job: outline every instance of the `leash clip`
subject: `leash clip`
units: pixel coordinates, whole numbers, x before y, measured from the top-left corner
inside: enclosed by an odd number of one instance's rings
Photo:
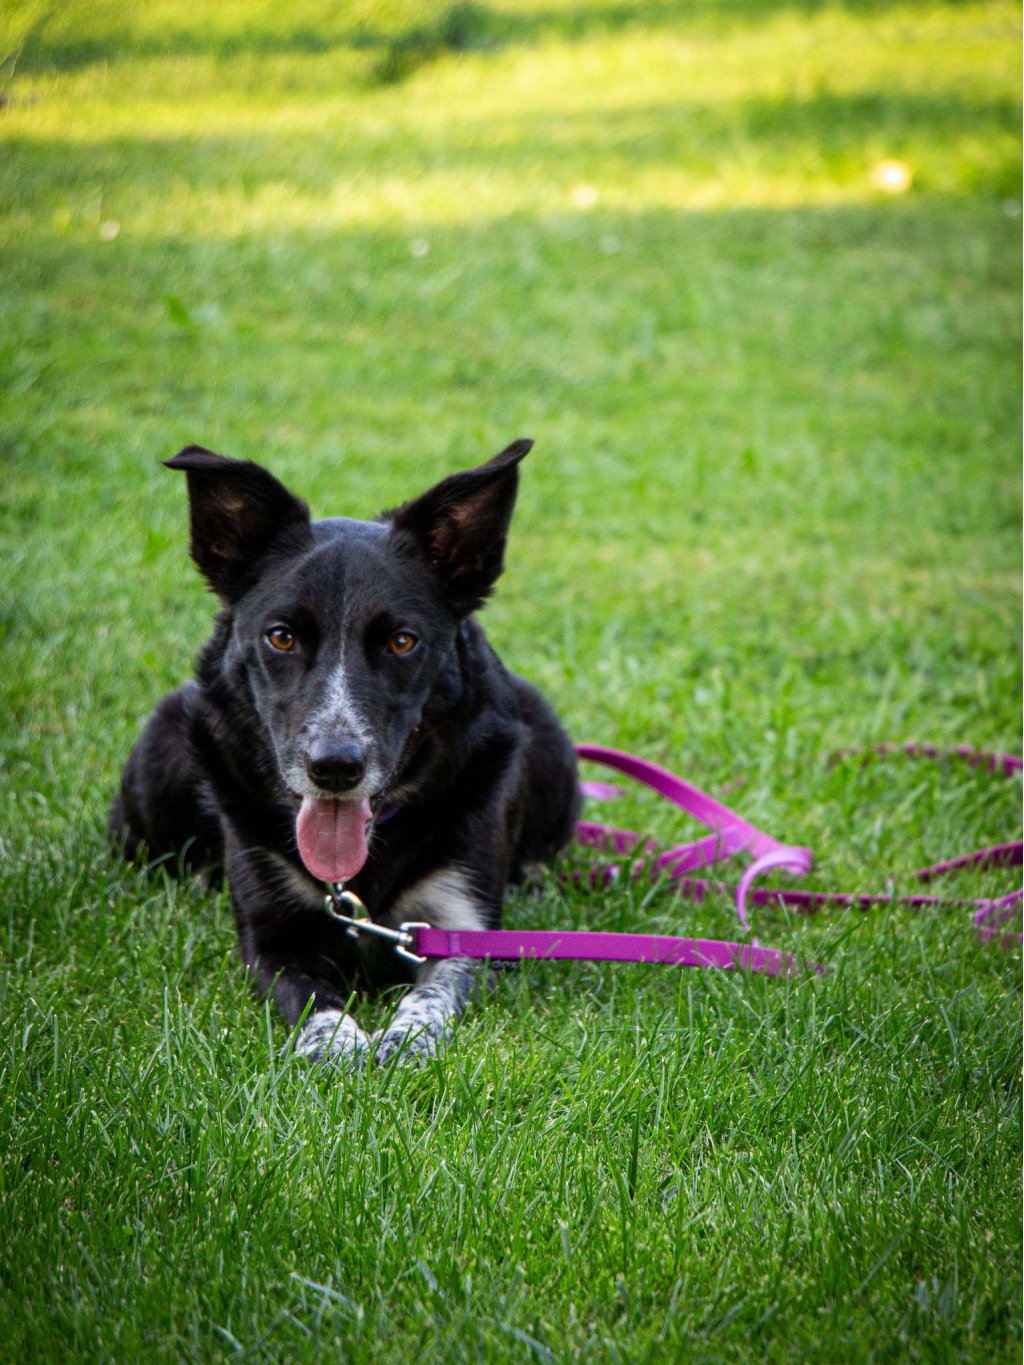
[[[365,905],[355,893],[345,889],[343,882],[330,884],[324,903],[325,909],[331,917],[347,926],[346,931],[350,938],[357,939],[360,931],[369,927],[371,932],[377,926],[373,926]]]
[[[404,922],[398,930],[374,922],[370,917],[365,905],[355,893],[345,889],[344,883],[330,883],[324,902],[325,909],[332,918],[346,926],[346,932],[349,937],[358,941],[359,935],[364,933],[385,939],[393,944],[397,955],[417,965],[424,963],[427,959],[412,951],[416,941],[413,929],[430,927],[421,922]]]
[[[427,929],[431,927],[428,923],[419,921],[403,921],[399,931],[402,936],[402,943],[396,943],[395,950],[397,955],[414,964],[421,965],[427,961],[426,957],[418,954],[412,950],[412,946],[417,940],[413,931],[420,929]]]

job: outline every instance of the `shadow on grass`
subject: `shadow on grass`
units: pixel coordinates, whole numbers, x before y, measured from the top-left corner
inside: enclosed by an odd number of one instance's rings
[[[284,7],[272,18],[218,26],[199,18],[157,29],[140,29],[118,11],[112,17],[95,10],[86,20],[59,28],[51,22],[52,10],[31,25],[9,53],[0,54],[0,68],[12,64],[26,74],[79,69],[93,64],[148,57],[206,56],[221,60],[243,56],[318,56],[344,48],[371,52],[370,80],[378,84],[398,83],[426,64],[445,54],[537,43],[545,39],[580,40],[597,33],[637,29],[676,29],[762,22],[783,11],[810,15],[836,8],[832,0],[629,0],[623,3],[567,3],[520,14],[470,0],[460,0],[441,9],[431,5],[407,4],[404,21],[353,24],[334,20],[307,22],[295,16],[294,7]],[[844,7],[851,12],[877,13],[894,8],[906,10],[908,0],[848,0]]]

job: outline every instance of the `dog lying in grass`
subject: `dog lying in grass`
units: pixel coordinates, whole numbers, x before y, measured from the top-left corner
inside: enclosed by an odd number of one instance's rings
[[[502,666],[474,615],[500,576],[521,461],[533,443],[521,439],[478,468],[456,474],[374,522],[335,518],[312,522],[307,506],[262,467],[190,446],[165,463],[188,476],[192,557],[222,605],[192,681],[163,698],[128,758],[110,816],[110,831],[127,855],[227,876],[245,964],[261,991],[270,992],[291,1027],[303,1020],[295,1050],[308,1058],[423,1057],[445,1040],[469,993],[473,972],[465,959],[407,964],[387,944],[361,933],[355,939],[324,910],[326,889],[340,884],[360,898],[374,922],[394,926],[412,919],[451,929],[498,927],[505,887],[567,844],[579,809],[579,792],[573,746],[541,694]],[[413,982],[381,1036],[368,1036],[344,1009],[354,987]]]

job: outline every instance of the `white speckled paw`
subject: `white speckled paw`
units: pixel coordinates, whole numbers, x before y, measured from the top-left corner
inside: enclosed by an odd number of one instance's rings
[[[311,1015],[307,1020],[295,1041],[293,1054],[308,1060],[354,1065],[361,1065],[370,1049],[370,1040],[352,1017],[338,1010],[323,1010]]]
[[[445,1040],[419,1024],[415,1029],[401,1025],[393,1026],[376,1037],[375,1058],[378,1064],[386,1063],[397,1055],[397,1063],[401,1065],[418,1065],[436,1053],[440,1044]]]

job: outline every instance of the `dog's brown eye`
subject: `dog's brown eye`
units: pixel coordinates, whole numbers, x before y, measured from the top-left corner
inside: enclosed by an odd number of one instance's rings
[[[397,631],[390,638],[387,645],[388,651],[395,655],[402,656],[410,654],[417,646],[419,642],[416,636],[407,631]]]
[[[282,625],[278,625],[270,628],[266,633],[266,638],[269,644],[276,650],[280,652],[288,652],[293,650],[295,646],[295,637],[287,627]]]

